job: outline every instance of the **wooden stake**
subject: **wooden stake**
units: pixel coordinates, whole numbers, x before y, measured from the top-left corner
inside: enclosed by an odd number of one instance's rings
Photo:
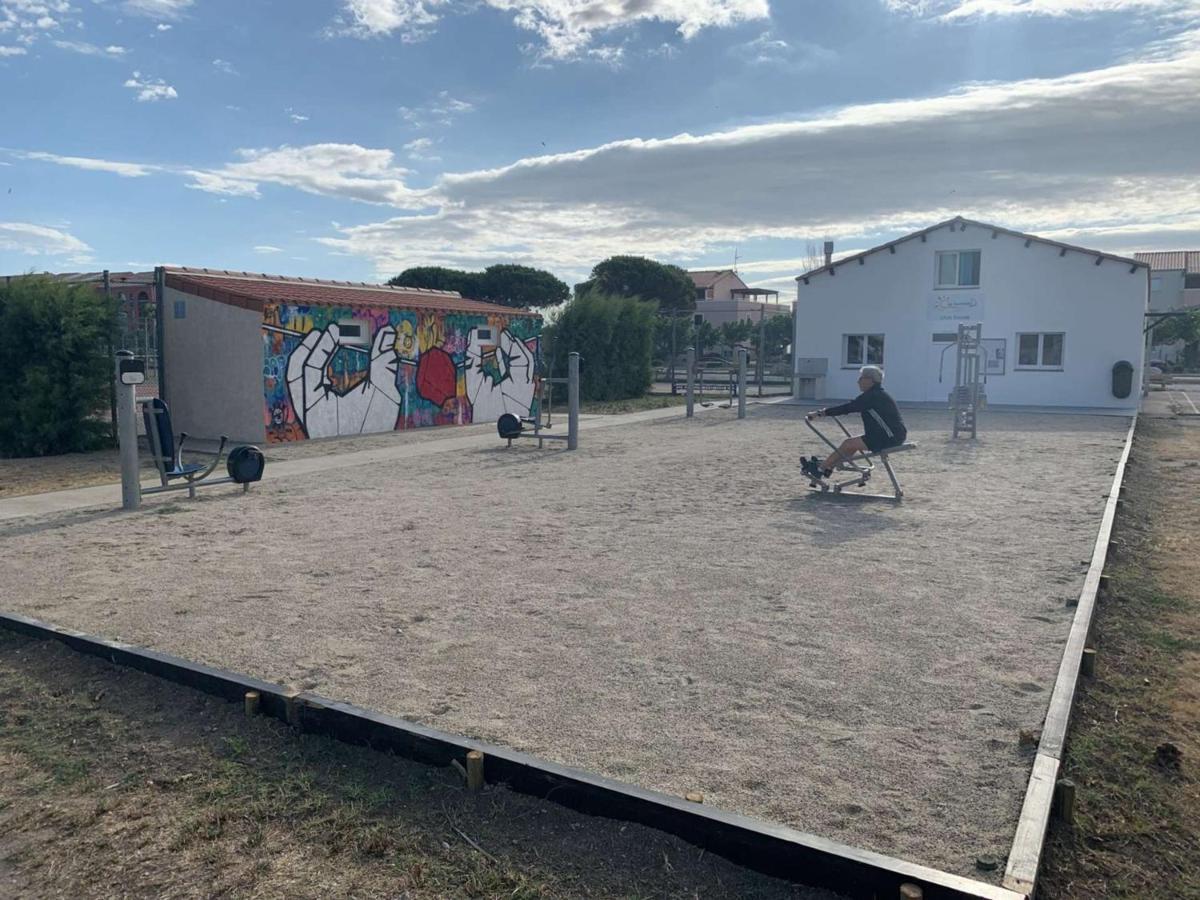
[[[299,730],[301,723],[300,718],[301,714],[300,707],[299,692],[292,692],[284,695],[286,719],[288,725]]]
[[[484,786],[484,754],[476,750],[467,752],[467,785],[470,790],[475,791],[481,790]]]
[[[253,716],[259,714],[260,694],[256,691],[247,691],[244,696],[244,708],[246,716]]]
[[[1107,596],[1110,590],[1110,576],[1102,574],[1099,579],[1099,591],[1102,595]]]
[[[1091,648],[1084,648],[1081,660],[1081,673],[1089,678],[1095,675],[1096,654],[1096,650]]]
[[[1057,817],[1067,824],[1073,824],[1075,800],[1076,796],[1076,785],[1069,779],[1060,779],[1056,784],[1055,789],[1054,810]]]
[[[704,795],[699,792],[690,792],[685,795],[685,799],[690,802],[700,803],[704,803]]]
[[[920,886],[909,883],[901,885],[899,897],[903,900],[923,900],[923,890]]]

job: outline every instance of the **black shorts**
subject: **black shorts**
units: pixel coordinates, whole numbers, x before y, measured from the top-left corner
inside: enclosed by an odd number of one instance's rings
[[[873,453],[877,453],[883,450],[902,445],[906,439],[906,434],[902,434],[891,438],[885,436],[877,439],[864,436],[863,440],[869,451]]]

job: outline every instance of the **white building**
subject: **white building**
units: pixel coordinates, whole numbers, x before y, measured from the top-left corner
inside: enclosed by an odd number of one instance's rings
[[[881,364],[886,372],[886,387],[899,402],[946,401],[954,386],[957,325],[982,323],[987,355],[986,395],[990,404],[1135,409],[1139,399],[1144,357],[1143,322],[1148,300],[1149,267],[1141,262],[1065,244],[958,217],[798,276],[794,356],[800,396],[815,399],[846,399],[857,395],[857,370],[864,364]],[[1114,394],[1114,367],[1122,362],[1133,368],[1132,386],[1125,397]]]

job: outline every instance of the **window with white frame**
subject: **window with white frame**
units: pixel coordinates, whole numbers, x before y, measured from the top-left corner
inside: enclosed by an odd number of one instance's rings
[[[865,365],[884,365],[884,334],[848,334],[843,336],[843,368],[854,368]]]
[[[980,281],[981,250],[964,250],[962,251],[941,251],[936,253],[936,284],[938,288],[971,287],[979,287]]]
[[[1063,370],[1065,333],[1018,333],[1017,338],[1018,358],[1016,366],[1017,370]]]

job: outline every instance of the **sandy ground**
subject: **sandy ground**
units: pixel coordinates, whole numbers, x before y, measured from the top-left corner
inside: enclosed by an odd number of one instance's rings
[[[131,516],[99,513],[0,528],[0,572],[5,608],[298,686],[675,794],[699,789],[708,803],[973,877],[977,855],[1007,855],[1031,761],[1017,734],[1040,725],[1069,625],[1127,423],[1121,418],[990,413],[977,443],[950,443],[946,414],[914,411],[907,418],[920,450],[896,458],[908,495],[904,504],[816,497],[781,459],[814,446],[795,406],[759,407],[741,424],[726,410],[586,433],[580,453],[488,448],[329,471],[318,479],[268,481],[249,495],[213,490],[197,501],[163,501]]]

